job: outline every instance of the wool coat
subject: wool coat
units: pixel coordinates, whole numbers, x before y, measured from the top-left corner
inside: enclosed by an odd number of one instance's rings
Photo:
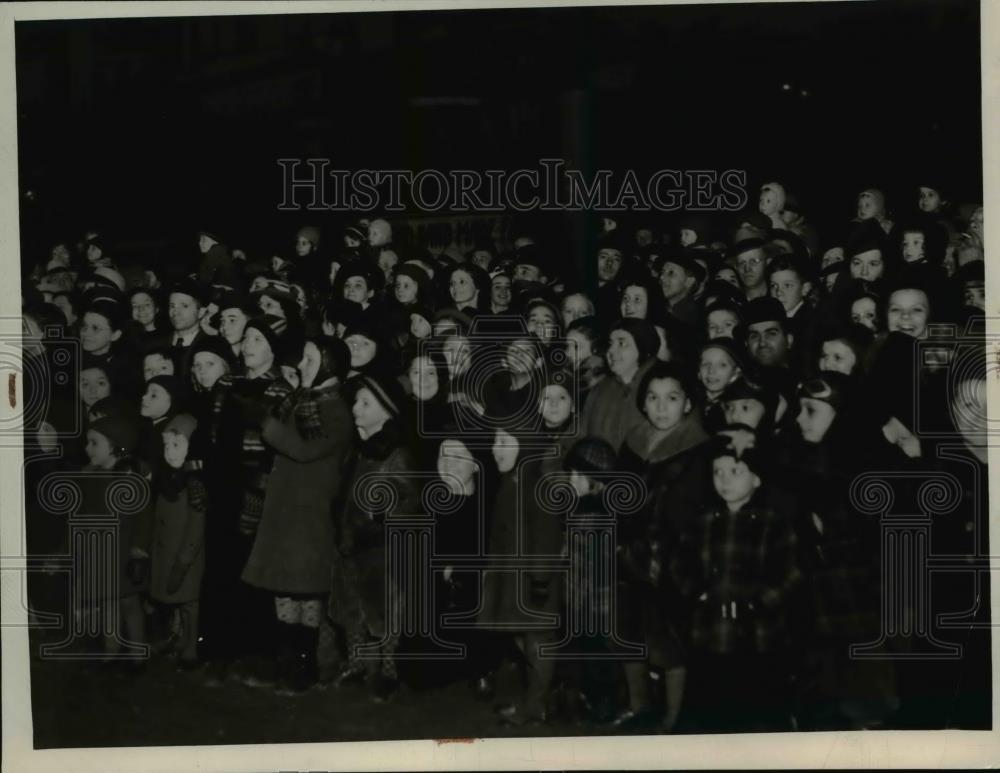
[[[177,604],[194,601],[199,598],[205,563],[204,535],[207,495],[201,482],[192,475],[173,499],[162,493],[158,496],[155,509],[152,540],[150,593],[153,599],[164,603]],[[175,565],[188,567],[180,587],[172,592],[167,588],[169,575]]]

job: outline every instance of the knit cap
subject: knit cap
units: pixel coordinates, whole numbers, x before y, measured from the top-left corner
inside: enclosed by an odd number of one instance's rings
[[[700,348],[699,355],[704,352],[710,349],[718,349],[724,351],[733,361],[736,366],[742,370],[746,370],[748,357],[746,350],[732,338],[726,337],[717,337],[706,342]]]
[[[609,330],[609,336],[617,330],[621,330],[631,335],[639,352],[640,361],[644,362],[657,354],[660,347],[660,339],[653,324],[646,320],[635,318],[624,318],[615,323]]]
[[[401,415],[402,409],[405,404],[405,392],[399,381],[394,378],[370,375],[366,374],[353,379],[355,392],[366,387],[376,399],[391,416],[398,419]]]
[[[815,399],[829,404],[836,410],[840,410],[849,392],[850,377],[839,372],[827,371],[821,371],[816,377],[800,383],[797,392],[799,397]]]
[[[246,329],[252,328],[258,330],[267,339],[271,349],[277,359],[280,348],[280,339],[287,328],[287,320],[277,316],[268,314],[264,314],[259,316],[252,318],[247,322]]]
[[[563,464],[563,468],[568,471],[574,470],[585,473],[606,473],[613,472],[617,465],[617,455],[611,444],[601,438],[587,437],[576,442],[568,451]]]
[[[145,383],[147,388],[151,385],[157,385],[164,389],[171,397],[171,409],[176,408],[177,403],[182,391],[181,382],[176,376],[170,375],[157,375],[150,379]]]
[[[237,359],[231,345],[221,336],[201,336],[194,344],[191,348],[191,355],[192,361],[197,354],[201,352],[208,352],[217,356],[221,359],[232,369],[237,363]]]

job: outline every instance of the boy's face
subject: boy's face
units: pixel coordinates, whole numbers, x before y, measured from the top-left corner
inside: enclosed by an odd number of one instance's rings
[[[624,319],[629,317],[645,319],[648,313],[648,299],[646,294],[646,290],[642,287],[632,285],[625,288],[620,305],[621,314]]]
[[[418,287],[417,283],[410,277],[405,275],[396,275],[394,283],[394,294],[397,301],[402,304],[410,304],[415,302],[417,297]]]
[[[750,398],[743,398],[735,400],[731,400],[724,403],[723,408],[727,424],[743,424],[754,429],[758,428],[765,413],[765,407],[760,401]]]
[[[770,295],[781,303],[786,313],[796,308],[810,289],[809,283],[803,282],[797,272],[789,270],[773,271],[770,280]]]
[[[412,336],[417,339],[423,339],[429,337],[433,331],[430,322],[425,318],[417,314],[410,314],[410,332]]]
[[[211,389],[221,376],[225,375],[228,371],[228,366],[224,360],[214,353],[206,351],[201,351],[195,354],[192,363],[192,371],[197,382],[203,389]]]
[[[681,384],[671,378],[664,379],[654,379],[650,381],[644,400],[644,413],[655,429],[662,431],[668,431],[676,427],[691,409],[691,404]]]
[[[831,371],[850,375],[853,371],[857,361],[857,357],[851,348],[844,341],[837,339],[823,341],[821,355],[819,359],[819,370],[824,371]]]
[[[144,380],[148,382],[152,378],[159,375],[174,375],[174,364],[172,360],[158,353],[154,353],[146,356],[143,362],[143,370]]]
[[[881,251],[877,249],[872,249],[852,256],[849,267],[852,278],[870,282],[873,282],[881,278],[884,272],[884,262],[882,256]]]
[[[491,300],[493,304],[499,308],[505,309],[511,304],[511,291],[512,281],[510,277],[503,275],[499,275],[492,280],[491,285]]]
[[[113,447],[109,439],[102,434],[94,430],[88,430],[87,435],[87,439],[85,451],[89,461],[92,466],[103,469],[109,469],[115,464],[116,460]]]
[[[169,393],[159,384],[148,384],[141,401],[141,406],[140,415],[154,420],[163,417],[169,411],[171,404],[171,398]]]
[[[755,248],[737,255],[737,268],[743,289],[758,288],[765,280],[766,261],[763,249]]]
[[[856,299],[852,304],[851,309],[851,317],[853,322],[862,324],[871,330],[877,332],[877,308],[874,300],[867,297]]]
[[[369,290],[365,278],[360,276],[351,276],[346,279],[343,289],[345,299],[362,304],[367,303],[374,293]]]
[[[761,484],[760,478],[756,474],[752,473],[746,463],[738,460],[732,456],[723,456],[713,460],[713,482],[715,490],[722,500],[728,504],[739,505],[749,500],[753,493]]]
[[[836,416],[836,410],[829,403],[813,398],[803,397],[799,399],[800,411],[796,420],[805,441],[809,443],[820,443],[832,424]]]
[[[887,329],[891,332],[902,332],[915,338],[922,338],[926,332],[929,315],[929,305],[927,297],[923,291],[916,289],[900,289],[891,294],[887,308]]]
[[[542,340],[548,340],[555,337],[558,333],[555,311],[546,306],[540,305],[535,305],[528,314],[527,322],[529,331],[538,338]]]
[[[504,473],[511,471],[515,466],[519,449],[519,444],[516,438],[504,430],[498,429],[496,433],[495,440],[492,449],[493,457],[497,464],[499,472]]]
[[[780,366],[785,364],[791,345],[791,336],[785,333],[779,321],[765,321],[763,322],[752,323],[748,326],[747,345],[750,355],[762,365],[767,366]]]
[[[274,355],[268,340],[257,328],[247,328],[244,333],[241,350],[245,366],[250,370],[257,371],[267,371],[273,363]]]
[[[357,392],[352,409],[352,414],[360,436],[365,439],[378,432],[390,417],[389,413],[367,388],[362,387]]]
[[[190,330],[198,325],[202,311],[202,307],[195,298],[187,294],[174,292],[170,294],[168,315],[173,329],[181,332]]]
[[[234,345],[238,343],[242,340],[248,317],[241,309],[235,308],[230,308],[222,311],[220,315],[220,333],[230,345]]]
[[[610,371],[623,378],[628,378],[638,369],[640,356],[639,351],[631,334],[622,330],[616,330],[610,334],[608,351],[606,357]]]
[[[739,275],[736,269],[729,266],[725,266],[715,271],[715,278],[729,283],[738,289],[742,289]]]
[[[462,442],[455,440],[446,440],[441,444],[437,465],[439,475],[444,479],[450,478],[463,484],[471,480],[477,466],[471,453]]]
[[[552,428],[558,427],[565,423],[571,416],[573,407],[573,399],[565,387],[558,385],[547,385],[543,391],[540,400],[539,411],[547,427]]]
[[[607,247],[599,250],[597,257],[598,269],[598,277],[600,281],[605,282],[613,281],[617,276],[622,266],[623,258],[621,251]]]
[[[970,282],[965,285],[963,292],[963,301],[965,305],[985,311],[985,293],[984,284],[977,282]]]
[[[678,301],[684,297],[694,285],[695,281],[694,276],[689,276],[683,267],[667,260],[662,267],[659,279],[661,288],[664,296],[668,302],[673,303]]]
[[[720,349],[712,347],[702,352],[701,356],[698,376],[709,395],[714,396],[719,394],[739,375],[740,371],[728,353]]]
[[[584,333],[579,330],[572,330],[566,335],[567,343],[567,352],[568,358],[574,369],[578,369],[585,359],[593,354],[593,349],[591,341]]]
[[[376,355],[377,347],[376,343],[366,336],[357,334],[353,334],[344,339],[350,351],[350,368],[356,370],[366,365],[372,361]]]
[[[594,312],[593,306],[587,297],[579,293],[575,293],[566,297],[563,301],[561,310],[564,324],[567,328],[570,323],[580,318],[587,316],[592,316]]]
[[[83,315],[80,330],[81,347],[86,352],[101,356],[109,351],[112,343],[120,338],[121,332],[113,330],[108,319],[102,315],[92,312],[88,312]]]
[[[143,292],[138,292],[133,295],[130,303],[132,318],[139,324],[145,326],[151,324],[154,320],[156,311],[154,302],[151,296]]]
[[[707,335],[709,340],[722,337],[729,338],[733,338],[733,331],[739,323],[739,318],[732,310],[726,309],[716,309],[707,315],[706,321]]]
[[[906,262],[915,262],[924,259],[925,255],[925,244],[924,233],[917,231],[904,232],[902,239],[902,253],[903,257]]]
[[[82,371],[80,375],[80,392],[81,400],[88,409],[99,400],[109,396],[111,392],[109,379],[103,370],[95,368],[89,368]]]
[[[424,401],[432,399],[438,392],[440,386],[437,370],[432,361],[428,357],[420,356],[413,360],[408,371],[408,377],[413,395],[419,400]]]
[[[189,445],[187,437],[180,433],[172,431],[163,432],[164,454],[164,459],[171,468],[176,469],[180,469],[183,465],[187,456]]]
[[[927,213],[933,213],[939,211],[942,201],[940,193],[936,190],[932,188],[921,186],[919,189],[918,206],[921,211]]]

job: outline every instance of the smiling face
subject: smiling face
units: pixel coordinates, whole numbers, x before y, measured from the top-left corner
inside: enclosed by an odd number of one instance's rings
[[[494,306],[501,310],[507,309],[511,302],[511,292],[512,282],[511,278],[505,275],[498,275],[491,280],[491,301]]]
[[[620,306],[621,314],[622,318],[633,318],[646,319],[648,312],[648,297],[645,287],[634,285],[629,285],[624,289]]]
[[[887,305],[887,329],[891,332],[902,332],[915,338],[921,338],[925,336],[929,319],[929,304],[926,294],[921,290],[913,288],[906,288],[893,292]]]
[[[155,319],[156,309],[152,296],[144,292],[136,292],[130,300],[131,314],[133,320],[144,327],[152,325]]]
[[[548,340],[558,336],[558,327],[556,321],[556,316],[553,310],[547,306],[541,305],[537,305],[532,307],[528,315],[527,321],[529,331],[538,338],[542,340]]]
[[[421,356],[413,359],[408,372],[408,377],[412,393],[417,400],[426,401],[432,399],[438,392],[440,387],[437,369],[429,357]]]
[[[691,410],[691,403],[679,382],[671,378],[651,379],[647,389],[643,406],[643,412],[655,429],[662,431],[669,431],[675,428]]]
[[[740,375],[740,369],[726,351],[713,346],[704,350],[701,355],[698,376],[709,397],[715,398],[723,392],[726,387]]]
[[[140,415],[154,420],[163,417],[169,412],[172,402],[170,394],[159,384],[149,384],[141,400],[141,404]]]
[[[790,336],[786,334],[778,321],[766,321],[749,324],[747,338],[747,347],[750,355],[762,365],[767,366],[779,366],[785,364],[790,348]]]
[[[562,385],[548,385],[544,389],[540,398],[539,407],[539,412],[546,426],[550,428],[559,427],[569,419],[572,413],[573,403],[572,395]]]
[[[189,442],[186,436],[180,433],[172,431],[163,432],[164,455],[164,459],[171,468],[176,469],[180,469],[183,465],[186,459],[189,447]]]
[[[80,372],[80,394],[81,400],[88,409],[94,405],[98,400],[108,397],[111,393],[110,381],[104,370],[96,368],[88,368]]]
[[[621,250],[610,248],[603,248],[599,250],[597,257],[598,269],[598,277],[601,282],[609,282],[614,280],[617,276],[621,268],[623,260],[623,256]]]
[[[474,304],[478,296],[478,290],[471,275],[463,270],[455,270],[452,274],[449,283],[449,293],[452,299],[455,304]]]
[[[800,411],[796,421],[802,433],[803,439],[809,443],[818,443],[822,441],[836,416],[836,410],[827,402],[803,396],[799,401],[800,405]]]

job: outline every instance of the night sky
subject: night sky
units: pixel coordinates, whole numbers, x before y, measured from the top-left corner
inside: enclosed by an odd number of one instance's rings
[[[770,177],[785,180],[822,221],[850,219],[856,191],[869,184],[882,185],[899,202],[925,169],[944,170],[964,201],[981,198],[981,112],[978,2],[900,2],[859,2],[345,14],[213,18],[19,22],[16,29],[21,189],[34,191],[34,202],[22,201],[25,239],[96,225],[133,241],[186,238],[194,227],[219,222],[253,242],[280,235],[317,216],[281,213],[278,157],[328,157],[341,168],[533,168],[541,157],[560,157],[580,169],[747,169],[752,189]]]

